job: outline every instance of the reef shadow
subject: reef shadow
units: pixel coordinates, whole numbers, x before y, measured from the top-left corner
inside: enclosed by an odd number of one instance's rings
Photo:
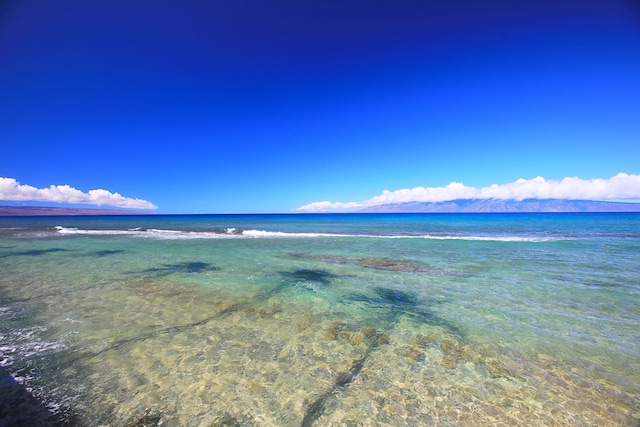
[[[278,273],[290,283],[301,282],[311,282],[318,283],[324,285],[329,285],[337,276],[324,270],[306,269],[298,269],[290,271],[282,271]]]
[[[70,249],[58,248],[51,248],[49,249],[35,249],[31,250],[8,253],[0,255],[0,257],[23,256],[42,256],[48,254],[60,252],[70,252]]]
[[[414,294],[395,289],[380,286],[372,288],[376,295],[372,296],[361,294],[351,294],[346,298],[351,301],[364,303],[377,308],[385,308],[389,310],[387,318],[392,322],[395,322],[399,316],[404,315],[413,318],[422,323],[443,328],[451,334],[463,340],[465,337],[463,331],[454,324],[436,315],[429,307],[422,304],[420,302]]]
[[[119,250],[106,250],[96,251],[95,253],[98,257],[102,257],[112,255],[120,254],[125,252],[127,251],[123,250],[117,249]]]
[[[160,267],[146,269],[138,272],[142,274],[154,274],[160,276],[165,276],[178,273],[199,273],[219,271],[222,269],[210,263],[204,262],[191,261],[189,262],[171,264],[164,264]]]

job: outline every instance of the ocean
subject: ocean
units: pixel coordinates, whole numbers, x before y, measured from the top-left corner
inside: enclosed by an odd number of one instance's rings
[[[487,426],[503,425],[586,426],[637,426],[640,422],[640,213],[554,214],[403,214],[163,215],[0,218],[0,425],[165,426]]]

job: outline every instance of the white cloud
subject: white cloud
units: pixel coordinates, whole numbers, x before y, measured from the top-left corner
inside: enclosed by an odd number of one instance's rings
[[[359,202],[332,202],[326,201],[310,203],[295,209],[301,212],[326,212],[351,210],[380,205],[413,202],[440,202],[461,199],[497,199],[508,200],[545,199],[594,200],[629,200],[640,199],[640,175],[620,173],[611,178],[584,180],[577,177],[568,177],[559,181],[549,180],[539,176],[532,179],[519,179],[514,182],[500,185],[496,184],[482,188],[470,187],[461,183],[453,182],[443,187],[419,187],[391,191],[385,190],[379,195],[367,200]]]
[[[78,204],[104,205],[123,208],[142,209],[155,209],[158,207],[146,200],[127,198],[117,193],[112,193],[106,190],[100,189],[91,190],[85,193],[67,185],[52,185],[46,188],[38,188],[28,185],[23,185],[13,178],[0,177],[0,200],[19,201],[35,201]]]

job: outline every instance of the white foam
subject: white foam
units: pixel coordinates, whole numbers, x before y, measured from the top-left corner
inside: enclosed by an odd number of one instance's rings
[[[359,237],[355,235],[346,234],[324,233],[318,233],[300,232],[296,233],[290,232],[278,232],[258,230],[247,230],[242,233],[243,236],[258,238],[305,238],[328,237]]]
[[[240,231],[235,228],[227,228],[224,232],[216,231],[188,231],[164,229],[150,229],[138,228],[122,230],[86,230],[75,228],[67,228],[59,226],[55,229],[60,233],[67,235],[79,234],[88,235],[128,235],[142,237],[164,239],[197,239],[262,238],[285,238],[289,239],[302,238],[367,238],[390,239],[421,239],[444,240],[484,241],[507,242],[547,242],[567,239],[545,236],[517,236],[513,235],[497,236],[469,235],[433,235],[429,234],[411,235],[402,234],[392,235],[347,234],[312,232],[293,232],[258,230],[254,229]]]
[[[456,240],[479,241],[513,242],[543,242],[556,241],[560,239],[549,237],[523,236],[477,236],[455,235],[445,235],[441,236],[427,235],[419,236],[417,237],[425,239],[442,240]]]
[[[563,239],[547,236],[491,236],[469,235],[432,235],[428,234],[414,235],[402,234],[404,235],[382,235],[360,234],[315,233],[301,232],[300,233],[282,232],[276,232],[257,230],[245,230],[241,236],[259,238],[310,238],[327,237],[350,238],[400,239],[420,239],[443,240],[493,241],[500,242],[544,242],[561,240]]]
[[[131,230],[86,230],[75,228],[68,228],[57,226],[54,228],[61,234],[76,234],[99,235],[115,235],[136,233],[138,232]]]
[[[258,238],[316,238],[321,237],[364,238],[387,239],[420,239],[443,240],[458,240],[481,241],[514,242],[544,242],[561,240],[557,238],[536,236],[485,236],[463,235],[432,235],[428,234],[414,235],[382,235],[360,234],[315,233],[299,232],[301,233],[281,232],[275,232],[256,230],[247,230],[243,232],[242,236]]]
[[[189,231],[158,229],[148,229],[138,228],[123,230],[105,230],[87,229],[69,228],[59,226],[55,227],[58,233],[68,235],[78,234],[87,235],[127,235],[168,239],[208,239],[231,238],[302,238],[325,237],[345,237],[350,235],[326,233],[299,233],[257,230],[247,230],[239,231],[235,228],[227,228],[224,232],[202,231]]]
[[[14,364],[16,360],[59,351],[65,349],[66,345],[60,342],[50,341],[43,340],[34,335],[46,331],[47,328],[39,327],[12,331],[5,335],[0,337],[0,342],[4,342],[0,347],[0,366],[4,367],[8,367]]]
[[[224,232],[202,231],[184,231],[176,230],[154,229],[150,229],[140,235],[143,237],[157,238],[162,239],[217,239],[224,238],[222,239],[235,238],[242,238],[243,234],[237,234],[235,228],[228,228]]]

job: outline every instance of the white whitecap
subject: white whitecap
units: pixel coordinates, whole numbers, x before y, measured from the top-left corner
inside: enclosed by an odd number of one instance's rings
[[[468,241],[522,242],[546,242],[566,239],[556,237],[544,236],[491,235],[459,235],[455,234],[447,235],[416,234],[390,235],[346,234],[311,232],[291,232],[250,229],[239,232],[237,228],[229,227],[224,232],[202,231],[188,231],[165,229],[150,229],[138,228],[123,230],[87,230],[57,226],[55,229],[62,234],[107,235],[127,235],[170,240],[177,239],[196,239],[265,238],[356,238],[401,239],[459,240]]]

